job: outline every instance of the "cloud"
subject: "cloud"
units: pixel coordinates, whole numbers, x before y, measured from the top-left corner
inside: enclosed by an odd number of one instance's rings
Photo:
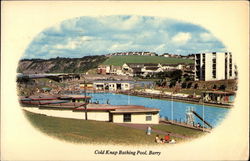
[[[205,29],[197,25],[165,18],[144,16],[120,16],[115,15],[111,16],[87,17],[89,16],[75,18],[67,20],[46,29],[36,36],[25,51],[23,58],[50,58],[58,56],[63,57],[82,57],[88,55],[95,55],[106,54],[114,52],[139,51],[151,51],[160,54],[167,52],[186,55],[192,53],[196,53],[202,51],[222,51],[226,47],[209,32]]]
[[[209,33],[201,33],[200,36],[201,40],[206,41],[214,40],[215,39],[213,35]]]
[[[84,45],[85,42],[93,40],[93,38],[89,36],[82,36],[80,37],[72,38],[68,38],[68,41],[64,44],[58,44],[54,45],[54,48],[57,49],[72,49],[70,50],[75,49],[81,47],[83,45]]]
[[[121,24],[123,25],[118,27],[121,29],[128,30],[132,29],[139,23],[140,19],[138,16],[132,16],[126,20]]]
[[[130,48],[133,48],[132,45],[133,47],[133,43],[130,41],[131,42],[123,43],[116,43],[112,45],[109,49],[109,51],[114,51],[112,52],[119,51],[126,50]]]
[[[133,15],[135,16],[114,16],[104,17],[100,17],[100,19],[98,19],[102,26],[116,30],[130,30],[134,28],[138,23],[139,25],[139,23],[141,19],[139,16]]]
[[[76,49],[76,48],[78,45],[78,43],[74,41],[71,41],[69,42],[65,45],[59,44],[54,46],[56,47],[53,48],[60,49]]]
[[[155,48],[155,52],[159,52],[158,53],[160,52],[161,53],[165,51],[166,49],[166,44],[161,44]]]
[[[176,43],[181,44],[182,45],[187,43],[192,37],[190,33],[180,32],[179,33],[175,35],[172,39],[173,42]]]

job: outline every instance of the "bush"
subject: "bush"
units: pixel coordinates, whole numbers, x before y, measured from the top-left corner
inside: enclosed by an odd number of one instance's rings
[[[171,81],[169,87],[171,88],[175,86],[176,85],[176,81]]]
[[[188,82],[187,88],[191,88],[192,84],[191,81],[189,84]]]
[[[182,84],[182,88],[187,88],[187,83],[185,82],[183,83]]]
[[[219,90],[225,90],[226,88],[226,86],[225,85],[221,85],[219,88]]]

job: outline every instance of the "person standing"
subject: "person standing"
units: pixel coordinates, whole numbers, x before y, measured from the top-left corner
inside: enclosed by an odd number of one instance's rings
[[[148,134],[146,135],[151,135],[152,130],[150,126],[148,126],[147,129],[146,133]]]

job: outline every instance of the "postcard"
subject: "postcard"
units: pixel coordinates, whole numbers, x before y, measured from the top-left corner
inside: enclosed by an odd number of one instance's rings
[[[249,3],[245,1],[216,1],[212,2],[190,1],[173,2],[161,1],[156,2],[142,1],[135,2],[129,1],[85,1],[81,2],[55,1],[50,2],[44,1],[9,2],[5,1],[2,5],[2,21],[1,94],[1,159],[6,160],[247,160],[249,156],[249,32]]]

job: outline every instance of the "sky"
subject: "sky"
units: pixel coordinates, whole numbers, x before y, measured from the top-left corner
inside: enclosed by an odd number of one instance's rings
[[[60,57],[78,58],[91,55],[103,55],[117,52],[144,51],[155,52],[158,54],[168,53],[185,55],[203,52],[222,52],[226,51],[225,46],[215,37],[209,31],[204,28],[194,24],[161,17],[138,16],[134,15],[130,16],[116,15],[114,16],[109,16],[89,17],[87,16],[70,19],[62,22],[46,29],[39,33],[28,46],[24,53],[23,58],[40,58],[44,59]]]

